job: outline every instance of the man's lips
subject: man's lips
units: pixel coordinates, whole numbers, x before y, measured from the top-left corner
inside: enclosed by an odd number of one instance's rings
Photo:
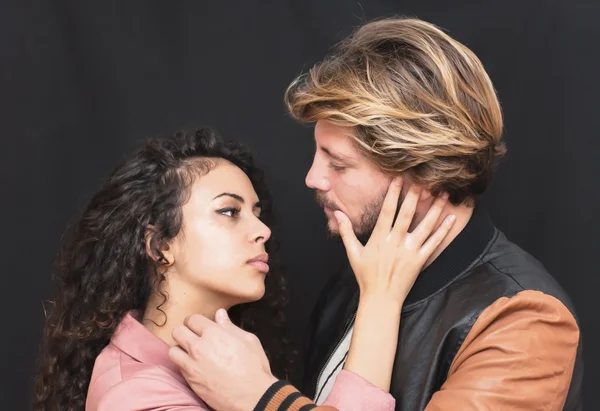
[[[326,206],[322,207],[324,208],[325,213],[329,215],[333,214],[334,210]]]

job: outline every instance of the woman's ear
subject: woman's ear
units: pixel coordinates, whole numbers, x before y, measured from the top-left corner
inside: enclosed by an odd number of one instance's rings
[[[160,244],[158,237],[158,230],[152,225],[148,225],[146,229],[145,236],[145,240],[146,252],[149,257],[154,261],[166,267],[173,265],[174,261],[174,256],[170,249],[169,245],[166,243]]]

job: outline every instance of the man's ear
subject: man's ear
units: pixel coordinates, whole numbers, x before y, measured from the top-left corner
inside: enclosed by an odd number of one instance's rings
[[[436,198],[448,193],[447,192],[443,190],[438,188],[437,192],[438,193],[434,195],[434,194],[431,192],[436,190],[432,190],[432,187],[423,186],[419,200],[421,202],[432,202]]]
[[[154,261],[162,265],[167,267],[171,266],[174,262],[174,256],[170,249],[169,245],[166,242],[160,245],[159,241],[158,230],[152,225],[148,225],[146,229],[145,236],[145,242],[146,252],[149,257]]]
[[[401,176],[402,182],[402,187],[399,202],[400,205],[404,200],[411,187],[416,184],[411,181],[410,177],[405,175]],[[419,198],[419,202],[423,202],[431,199],[433,196],[430,190],[430,187],[418,186],[422,188],[421,194]]]
[[[419,199],[419,203],[426,203],[432,201],[436,196],[432,194],[432,188],[431,186],[415,184],[412,180],[407,174],[402,176],[403,183],[401,197],[402,201],[410,189],[413,185],[421,189],[421,193]],[[438,195],[442,195],[441,191]]]
[[[429,188],[425,187],[424,187],[421,192],[421,194],[419,200],[421,202],[425,202],[433,198],[434,197]]]

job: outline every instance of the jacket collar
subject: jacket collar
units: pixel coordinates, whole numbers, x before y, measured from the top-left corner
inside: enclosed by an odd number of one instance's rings
[[[141,314],[139,311],[129,311],[125,316],[117,328],[110,342],[127,355],[142,363],[164,367],[174,372],[177,376],[181,376],[179,367],[170,360],[168,353],[170,348],[168,344],[153,334],[139,321]]]
[[[478,204],[475,208],[472,215],[467,224],[459,234],[429,266],[419,274],[405,302],[406,308],[431,296],[444,288],[471,266],[484,252],[487,248],[489,243],[494,237],[497,231],[484,207]]]

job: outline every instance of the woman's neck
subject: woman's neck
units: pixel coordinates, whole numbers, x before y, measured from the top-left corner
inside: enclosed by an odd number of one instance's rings
[[[186,318],[193,314],[200,314],[214,321],[216,311],[220,308],[231,308],[222,299],[216,298],[208,293],[203,293],[196,290],[190,284],[177,284],[173,282],[162,282],[165,297],[161,294],[156,292],[152,294],[146,306],[142,319],[142,323],[148,330],[171,346],[177,345],[172,336],[172,331],[178,326],[183,325]]]

